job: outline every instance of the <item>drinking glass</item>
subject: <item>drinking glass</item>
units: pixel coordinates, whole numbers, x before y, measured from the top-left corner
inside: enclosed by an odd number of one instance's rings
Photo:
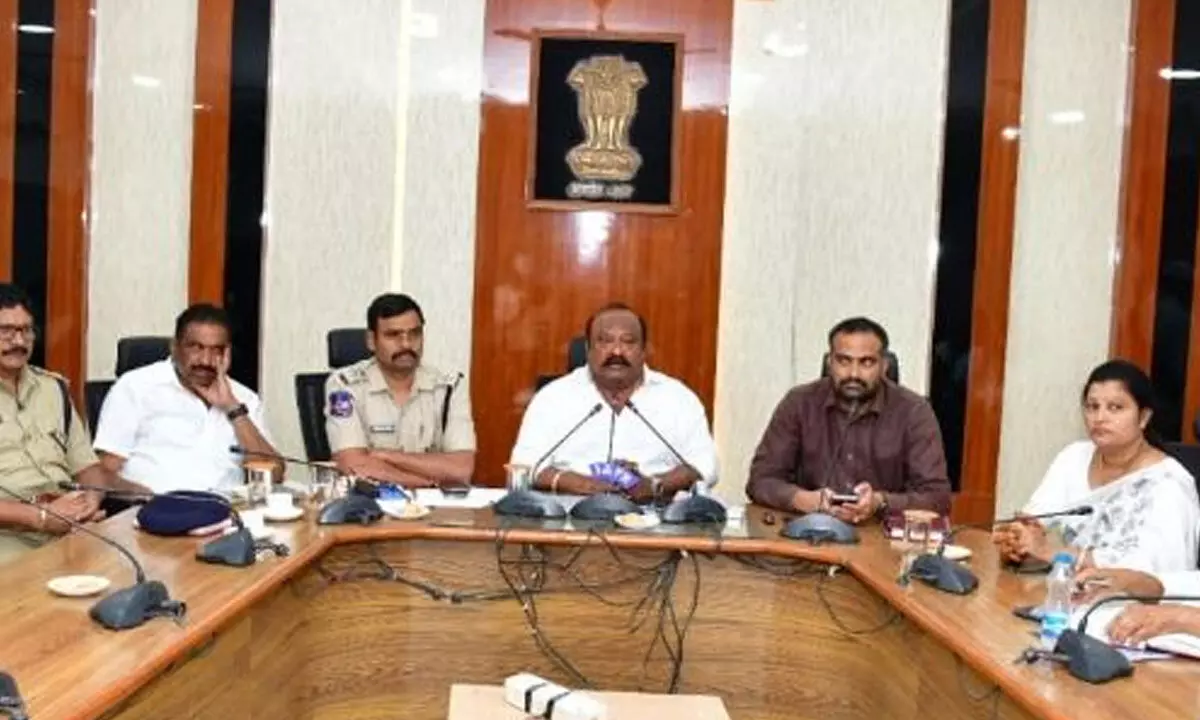
[[[527,465],[519,464],[505,464],[505,468],[507,475],[506,488],[511,492],[530,490],[532,486],[531,468]]]

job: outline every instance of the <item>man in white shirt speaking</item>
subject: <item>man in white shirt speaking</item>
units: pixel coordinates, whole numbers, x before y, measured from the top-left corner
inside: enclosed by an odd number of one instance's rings
[[[230,365],[230,323],[224,310],[209,304],[195,304],[177,316],[170,358],[126,373],[117,380],[103,403],[94,442],[103,464],[116,473],[155,492],[229,490],[242,484],[242,456],[230,451],[234,444],[247,450],[250,460],[258,453],[276,455],[265,429],[262,403],[254,392],[227,376]]]
[[[587,322],[588,364],[550,383],[535,395],[526,410],[510,462],[531,467],[535,489],[570,495],[590,495],[607,492],[623,492],[637,502],[669,501],[678,491],[711,487],[716,481],[716,452],[703,405],[695,394],[680,381],[645,367],[647,329],[644,319],[625,304],[613,303],[597,311]]]

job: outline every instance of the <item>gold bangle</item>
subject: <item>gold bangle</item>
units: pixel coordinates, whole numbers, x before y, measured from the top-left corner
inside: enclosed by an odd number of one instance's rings
[[[563,472],[561,469],[556,469],[553,476],[551,477],[550,486],[550,492],[553,494],[557,494],[557,488],[559,480]]]
[[[38,529],[43,532],[45,529],[48,513],[44,508],[39,508],[39,512]]]

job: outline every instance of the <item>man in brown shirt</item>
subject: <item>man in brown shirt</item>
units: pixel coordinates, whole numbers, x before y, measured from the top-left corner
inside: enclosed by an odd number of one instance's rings
[[[889,509],[922,508],[949,513],[950,488],[940,430],[930,406],[922,397],[886,379],[888,338],[885,329],[868,318],[850,318],[836,325],[829,334],[828,377],[792,389],[777,406],[752,461],[746,494],[758,504],[795,512],[828,512],[847,522],[860,523]],[[832,495],[858,495],[858,502],[842,504],[831,503]]]

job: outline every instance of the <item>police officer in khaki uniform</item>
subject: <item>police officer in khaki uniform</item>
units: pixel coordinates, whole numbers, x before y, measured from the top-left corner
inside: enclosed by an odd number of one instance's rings
[[[73,492],[62,495],[58,483],[74,479],[88,485],[115,486],[110,473],[103,469],[92,449],[87,431],[72,405],[64,378],[27,364],[36,334],[26,293],[12,284],[0,284],[0,486],[26,499],[41,501],[53,511],[79,522],[101,520],[100,497],[94,493]],[[20,503],[6,493],[0,494],[0,565],[70,530],[68,525],[44,511]]]
[[[398,483],[408,487],[434,487],[446,481],[469,482],[474,469],[476,442],[467,389],[460,373],[445,373],[421,363],[425,318],[418,304],[408,295],[388,293],[375,298],[367,312],[367,343],[374,357],[332,372],[326,385],[326,430],[333,458],[342,472]]]

